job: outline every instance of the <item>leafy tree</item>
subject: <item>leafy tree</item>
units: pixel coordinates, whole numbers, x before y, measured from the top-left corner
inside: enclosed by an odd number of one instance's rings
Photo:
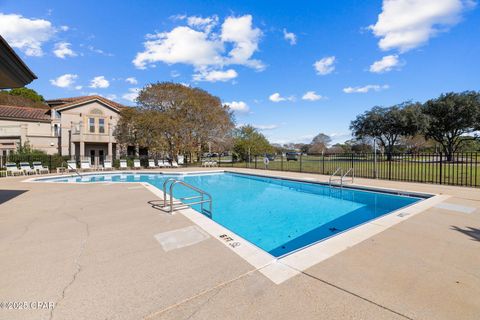
[[[428,117],[428,125],[425,136],[438,142],[442,147],[443,151],[446,155],[448,161],[452,161],[454,153],[458,151],[467,140],[464,135],[473,133],[480,128],[479,122],[480,116],[480,94],[473,91],[467,91],[462,93],[446,93],[435,99],[428,100],[422,107],[423,113]]]
[[[30,145],[29,141],[25,141],[23,145],[19,143],[18,142],[16,150],[10,155],[15,156],[43,156],[47,155],[46,152],[45,152],[41,150],[35,149]]]
[[[251,125],[247,125],[237,128],[234,132],[234,151],[238,156],[241,160],[248,161],[251,156],[261,155],[266,153],[270,153],[274,151],[274,149],[264,135]]]
[[[8,94],[15,96],[19,96],[27,98],[35,102],[43,102],[45,101],[43,96],[39,94],[34,90],[29,88],[23,87],[19,88],[15,88],[8,91]]]
[[[400,137],[405,136],[412,136],[424,130],[426,126],[426,121],[421,111],[420,104],[416,103],[405,102],[401,104],[386,108],[379,107],[377,106],[358,116],[355,120],[351,122],[350,128],[353,132],[354,136],[359,139],[368,138],[375,138],[379,140],[382,147],[384,147],[387,155],[387,159],[391,161],[394,147],[398,142]]]
[[[327,135],[323,133],[319,133],[319,134],[315,136],[310,144],[310,146],[308,150],[310,153],[324,153],[331,141],[331,138]]]
[[[141,90],[137,99],[138,108],[144,116],[141,122],[137,123],[137,131],[142,127],[148,129],[142,131],[146,134],[150,133],[151,137],[157,137],[160,133],[169,154],[174,157],[180,153],[194,152],[198,153],[210,143],[219,145],[227,140],[228,135],[234,126],[232,113],[227,106],[222,105],[220,99],[199,88],[193,88],[170,82],[159,82],[148,85]],[[145,142],[149,148],[152,143],[152,138]]]
[[[2,105],[19,106],[37,108],[43,108],[48,109],[48,105],[41,101],[35,101],[28,97],[23,96],[21,95],[17,95],[11,94],[11,91],[15,90],[16,89],[11,89],[13,90],[7,91],[0,91],[0,104]]]

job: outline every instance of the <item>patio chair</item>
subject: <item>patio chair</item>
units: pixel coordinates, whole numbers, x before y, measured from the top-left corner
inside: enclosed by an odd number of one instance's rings
[[[50,173],[48,167],[43,166],[41,162],[39,161],[35,161],[31,164],[33,164],[33,169],[39,174],[41,174],[46,173],[46,174]]]
[[[24,175],[24,171],[18,169],[17,164],[15,163],[6,163],[5,167],[6,165],[7,177],[8,175],[15,176],[20,175]]]
[[[82,160],[81,163],[80,169],[83,171],[89,171],[93,170],[93,169],[90,164],[90,160]]]
[[[75,160],[68,160],[67,163],[67,171],[69,172],[76,171],[77,169],[77,164]]]
[[[103,169],[105,171],[113,170],[112,163],[112,161],[110,160],[104,160]]]
[[[32,168],[28,162],[20,162],[20,170],[21,170],[27,174],[27,175],[36,174],[36,171]]]
[[[179,166],[177,162],[176,161],[172,161],[171,166],[174,168],[179,168]]]
[[[134,159],[133,162],[133,168],[136,169],[142,169],[142,167],[139,159]]]
[[[148,162],[148,168],[157,168],[159,167],[155,164],[155,160],[153,159],[149,159]]]
[[[120,160],[120,169],[123,170],[128,169],[127,162],[127,160],[123,159],[124,160]]]
[[[168,168],[172,167],[169,161],[167,160],[163,160],[163,163],[164,167]]]

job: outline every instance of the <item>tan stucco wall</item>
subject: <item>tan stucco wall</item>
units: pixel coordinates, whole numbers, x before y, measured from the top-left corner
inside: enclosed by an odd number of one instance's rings
[[[82,122],[83,130],[88,136],[88,141],[107,142],[106,138],[108,135],[108,129],[110,125],[114,129],[120,117],[118,113],[105,105],[98,102],[92,102],[83,105],[61,111],[61,122],[60,120],[62,131],[61,146],[62,154],[68,155],[70,146],[69,136],[69,132],[72,128],[72,123],[76,124]],[[105,134],[89,134],[88,132],[88,118],[91,116],[105,118]],[[95,109],[101,111],[102,115],[92,113]],[[116,142],[114,138],[112,138],[112,143]],[[104,136],[97,138],[94,136]]]
[[[14,140],[16,143],[20,143],[24,144],[27,140],[32,148],[44,151],[48,154],[53,154],[58,153],[58,138],[53,136],[52,131],[52,126],[50,122],[21,121],[19,120],[8,120],[2,119],[0,122],[0,141],[10,141]],[[19,137],[14,139],[11,138],[1,137],[10,134],[14,135]]]

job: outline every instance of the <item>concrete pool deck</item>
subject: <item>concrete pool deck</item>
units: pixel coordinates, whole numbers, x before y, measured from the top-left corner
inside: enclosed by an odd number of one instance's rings
[[[293,319],[478,319],[480,310],[480,190],[467,188],[363,179],[356,179],[356,184],[447,195],[448,199],[306,270],[278,285],[274,283],[215,238],[211,237],[192,245],[166,252],[154,236],[160,233],[193,226],[193,222],[180,214],[171,216],[153,208],[148,202],[159,199],[145,188],[136,188],[129,184],[78,184],[24,183],[25,177],[0,179],[0,302],[55,302],[55,309],[15,310],[0,308],[0,319]],[[227,168],[232,171],[323,181],[328,181],[328,177],[312,174]],[[213,169],[188,168],[162,171],[196,171]]]

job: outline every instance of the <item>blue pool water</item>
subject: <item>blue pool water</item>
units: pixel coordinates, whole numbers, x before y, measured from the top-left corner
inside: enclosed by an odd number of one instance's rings
[[[213,220],[276,257],[281,256],[398,209],[422,200],[422,198],[344,188],[340,189],[318,184],[232,173],[184,175],[139,174],[120,174],[88,175],[81,177],[48,179],[57,182],[147,182],[161,189],[165,179],[172,177],[182,180],[211,194],[213,199]],[[195,195],[192,191],[180,185],[176,185],[174,194],[176,198]]]

